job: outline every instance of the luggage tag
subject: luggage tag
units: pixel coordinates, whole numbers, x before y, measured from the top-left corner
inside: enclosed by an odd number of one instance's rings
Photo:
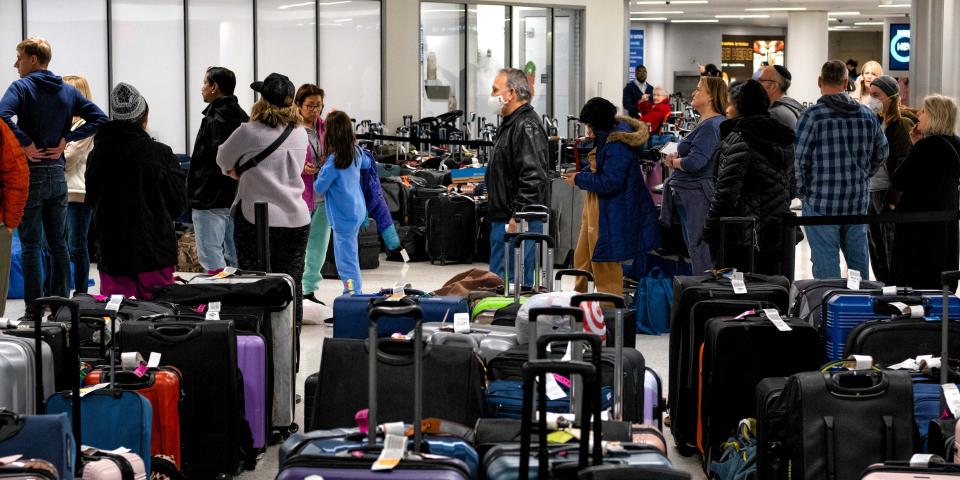
[[[148,370],[146,362],[139,352],[123,352],[121,355],[121,369],[131,371],[138,377],[143,377]]]
[[[11,328],[17,328],[21,324],[20,320],[4,318],[0,318],[0,329]]]
[[[124,295],[111,295],[107,304],[105,310],[109,311],[113,311],[114,313],[118,312],[121,305],[124,299]]]
[[[211,321],[215,321],[220,320],[221,302],[217,301],[209,303],[206,310],[205,316],[205,320]]]
[[[851,290],[859,290],[862,279],[862,273],[856,270],[850,269],[848,272],[847,284],[847,288]]]
[[[732,274],[731,281],[733,288],[734,294],[746,294],[747,290],[744,279],[744,276],[742,272],[734,271]]]
[[[111,384],[107,383],[100,383],[89,387],[81,388],[80,391],[80,397],[82,398],[88,394],[107,387]]]
[[[13,463],[20,459],[23,456],[20,454],[14,454],[16,455],[12,455],[4,457],[0,457],[0,465],[8,465]]]
[[[391,294],[387,300],[398,301],[405,297],[405,287],[398,282],[394,286]]]
[[[223,270],[210,278],[217,279],[221,279],[229,277],[235,274],[239,270],[235,267],[227,267],[223,269]]]
[[[159,367],[161,358],[161,354],[157,352],[151,352],[147,364],[147,368],[154,369]]]
[[[960,392],[956,384],[950,383],[941,385],[947,406],[954,418],[958,418],[958,414],[960,414]]]
[[[455,312],[453,321],[454,325],[454,332],[459,333],[467,333],[471,332],[469,318],[469,313],[461,312],[456,314]]]
[[[563,391],[554,375],[550,374],[549,375],[545,375],[546,379],[546,395],[549,400],[556,400],[567,397],[567,393]]]
[[[882,294],[886,296],[890,295],[888,296],[896,295],[899,289],[895,286],[885,286],[883,287],[882,288]]]
[[[373,471],[393,470],[406,455],[407,441],[407,437],[403,434],[405,431],[405,426],[401,421],[393,424],[385,424],[383,427],[386,434],[384,440],[384,446],[379,456],[370,468]],[[396,434],[398,429],[401,434]]]
[[[792,331],[792,329],[782,318],[779,313],[776,309],[762,309],[763,313],[765,314],[767,318],[779,331],[783,332]]]
[[[410,261],[410,257],[408,253],[405,248],[401,248],[400,253],[402,259],[404,264],[408,263]]]
[[[895,308],[899,311],[900,315],[910,318],[922,318],[924,315],[924,307],[921,305],[913,305],[909,306],[902,302],[892,302],[888,304]]]
[[[867,355],[851,355],[843,361],[843,367],[852,370],[870,370],[873,366],[873,360],[871,356]]]

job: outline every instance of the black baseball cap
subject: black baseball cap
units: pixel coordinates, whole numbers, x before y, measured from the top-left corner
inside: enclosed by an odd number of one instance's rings
[[[284,75],[276,73],[271,73],[262,81],[253,82],[250,86],[253,90],[261,94],[265,100],[278,107],[287,107],[293,104],[295,88],[292,82]]]

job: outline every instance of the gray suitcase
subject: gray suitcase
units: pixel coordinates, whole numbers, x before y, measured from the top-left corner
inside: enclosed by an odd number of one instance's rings
[[[16,413],[29,415],[37,413],[36,362],[35,345],[34,340],[7,335],[0,334],[0,400],[0,408],[5,408]],[[55,374],[52,351],[47,343],[43,342],[42,362],[43,394],[41,402],[55,392],[54,380]]]
[[[441,324],[424,324],[423,333],[427,342],[437,345],[463,344],[472,348],[487,362],[498,354],[518,345],[516,331],[514,327],[507,326],[471,324],[471,331],[467,333],[454,333],[450,327],[446,327],[441,331]]]

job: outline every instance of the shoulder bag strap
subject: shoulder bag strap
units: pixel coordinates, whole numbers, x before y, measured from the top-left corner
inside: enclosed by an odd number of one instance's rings
[[[288,137],[294,129],[294,124],[288,124],[278,138],[266,148],[250,160],[242,164],[241,165],[239,159],[233,168],[238,177],[248,170],[255,167],[278,148]]]

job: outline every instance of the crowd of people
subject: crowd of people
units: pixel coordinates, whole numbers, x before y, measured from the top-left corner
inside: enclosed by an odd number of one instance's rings
[[[19,78],[0,99],[0,205],[3,213],[0,246],[7,245],[14,228],[20,230],[27,314],[34,299],[46,294],[67,296],[71,279],[78,293],[87,291],[87,237],[92,218],[99,255],[100,292],[149,299],[156,287],[171,283],[177,262],[176,218],[191,209],[200,265],[211,274],[229,267],[257,268],[255,202],[268,203],[271,268],[293,276],[303,297],[315,306],[321,266],[332,242],[344,293],[362,292],[356,237],[369,216],[384,215],[383,195],[368,176],[377,174],[372,157],[357,145],[350,116],[335,110],[323,117],[325,91],[312,83],[296,89],[288,77],[275,73],[249,86],[260,95],[249,115],[237,103],[235,74],[225,67],[209,67],[202,78],[201,94],[207,106],[193,147],[189,172],[184,173],[173,151],[147,134],[150,106],[135,86],[119,82],[110,93],[110,118],[93,103],[86,80],[79,76],[60,77],[48,70],[53,50],[43,38],[29,38],[16,46]],[[695,272],[728,265],[743,268],[754,255],[757,273],[780,273],[783,239],[780,221],[797,197],[805,216],[957,210],[960,179],[960,139],[955,135],[957,104],[953,99],[932,94],[916,112],[903,106],[897,81],[885,75],[877,62],[867,62],[853,86],[845,63],[830,60],[823,65],[818,82],[822,97],[807,110],[787,95],[793,75],[781,65],[767,65],[752,79],[728,85],[714,66],[707,65],[690,103],[700,122],[662,162],[670,169],[659,213],[653,202],[638,157],[663,130],[671,112],[667,90],[647,82],[647,69],[641,65],[623,91],[623,117],[614,104],[600,97],[588,100],[579,115],[595,142],[584,169],[564,174],[564,181],[586,192],[574,266],[594,273],[598,290],[621,293],[624,261],[643,262],[646,252],[659,245],[657,222],[679,222]],[[484,181],[491,227],[490,270],[506,278],[514,262],[504,262],[503,234],[519,229],[513,215],[528,205],[548,203],[548,138],[530,102],[534,94],[523,70],[505,68],[492,81],[490,112],[502,116]],[[841,250],[849,267],[866,273],[871,263],[878,280],[921,288],[937,287],[939,271],[958,267],[957,223],[821,226],[806,228],[815,278],[839,277]],[[755,217],[755,229],[730,229],[734,235],[723,239],[721,217]],[[390,251],[401,244],[389,218],[377,227]],[[41,259],[44,248],[53,259],[45,282]],[[534,262],[528,261],[523,275],[525,284],[533,284]],[[528,230],[541,233],[545,225],[532,221]],[[532,259],[535,246],[529,243],[525,255]]]

